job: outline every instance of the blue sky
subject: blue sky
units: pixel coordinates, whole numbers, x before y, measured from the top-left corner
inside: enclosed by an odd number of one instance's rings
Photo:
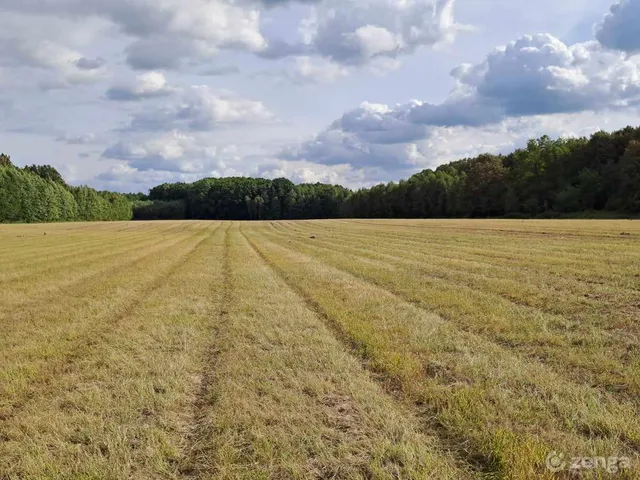
[[[121,191],[144,191],[160,182],[193,180],[207,176],[285,176],[297,182],[330,182],[355,187],[404,178],[418,171],[482,152],[507,152],[540,135],[582,135],[638,123],[640,85],[640,0],[578,0],[530,2],[519,0],[0,0],[0,150],[10,154],[16,164],[52,164],[72,183]]]

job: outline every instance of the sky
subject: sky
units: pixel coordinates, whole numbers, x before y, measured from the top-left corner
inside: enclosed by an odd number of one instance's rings
[[[539,136],[581,136],[640,123],[640,0],[540,0],[533,2],[526,0],[0,0],[0,151],[9,154],[16,165],[51,164],[72,184],[124,192],[143,192],[160,183],[226,176],[286,177],[296,182],[328,182],[355,188],[407,178],[416,172],[484,152],[506,153]]]

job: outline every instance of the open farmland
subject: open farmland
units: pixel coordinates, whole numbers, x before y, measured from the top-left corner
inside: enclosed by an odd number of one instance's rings
[[[565,478],[573,457],[604,457],[616,478],[640,478],[640,224],[636,221],[436,221],[334,220],[295,222],[179,222],[24,225],[0,226],[0,479],[76,478],[81,479],[370,479]],[[582,464],[574,473],[587,478],[611,478],[607,468]],[[545,461],[553,451],[564,457],[559,473],[548,468]]]

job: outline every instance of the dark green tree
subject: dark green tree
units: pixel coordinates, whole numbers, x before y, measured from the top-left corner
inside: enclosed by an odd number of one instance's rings
[[[7,155],[3,153],[0,153],[0,167],[11,167],[13,166],[10,156]]]
[[[54,182],[66,187],[67,185],[62,176],[55,168],[49,165],[32,165],[24,168],[27,171],[34,174],[39,176],[44,179]]]

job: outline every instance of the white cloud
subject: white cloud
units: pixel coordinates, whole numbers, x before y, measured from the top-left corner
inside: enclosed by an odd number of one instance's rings
[[[109,22],[133,40],[127,49],[127,59],[131,67],[145,69],[178,67],[186,60],[192,58],[204,59],[216,54],[219,49],[236,49],[256,52],[266,48],[266,42],[260,31],[260,13],[257,6],[238,5],[225,0],[67,0],[54,2],[47,0],[5,0],[0,6],[0,10],[28,15],[46,15],[52,18],[72,19],[93,18],[97,17]]]
[[[609,14],[607,14],[602,23],[597,26],[597,37],[601,44],[608,48],[622,51],[631,54],[635,54],[640,52],[640,0],[620,0],[611,7]]]
[[[367,144],[384,144],[405,143],[427,137],[427,127],[479,126],[498,123],[509,118],[524,116],[631,108],[636,107],[640,101],[640,62],[628,58],[622,53],[603,49],[596,41],[567,46],[551,35],[541,34],[522,38],[489,54],[483,62],[475,65],[462,65],[451,71],[458,85],[443,103],[435,105],[416,100],[394,107],[365,103],[358,108],[345,114],[320,135],[335,138],[341,132]]]
[[[296,147],[291,147],[280,153],[283,159],[296,160],[304,160],[314,163],[331,166],[348,165],[354,168],[377,167],[394,170],[408,170],[427,163],[424,155],[415,143],[397,144],[383,144],[367,142],[355,134],[336,128],[329,128],[319,134],[314,138]]]
[[[425,137],[427,130],[425,126],[411,121],[408,117],[414,108],[423,104],[415,100],[405,105],[399,105],[394,108],[381,104],[375,104],[367,102],[362,103],[360,107],[346,113],[339,119],[332,123],[327,131],[341,131],[351,134],[368,143],[387,144],[405,143]]]
[[[183,134],[177,131],[173,131],[165,134],[144,139],[117,142],[106,149],[103,153],[104,158],[127,161],[128,166],[139,171],[146,171],[150,170],[204,175],[225,170],[226,166],[225,162],[237,160],[235,146],[217,147],[203,143],[196,137]]]
[[[217,92],[207,86],[193,86],[183,90],[177,99],[169,101],[167,105],[156,108],[148,108],[133,116],[129,129],[137,131],[165,131],[175,129],[194,131],[208,131],[222,125],[272,122],[276,118],[262,102],[244,98],[229,92]]]
[[[165,76],[160,72],[151,71],[138,75],[134,80],[122,81],[108,90],[106,94],[108,99],[118,101],[134,101],[149,98],[153,98],[171,95],[178,89],[168,86]]]
[[[0,0],[0,57],[3,148],[17,157],[75,163],[78,177],[119,188],[218,175],[286,176],[297,181],[324,181],[356,186],[405,177],[416,171],[483,151],[509,151],[534,135],[590,132],[597,127],[612,129],[623,116],[632,124],[640,101],[640,60],[634,56],[640,41],[637,16],[639,0],[620,1],[597,29],[597,41],[566,45],[559,38],[584,37],[597,9],[583,0],[574,0],[553,10],[550,0],[534,7],[522,0],[492,2],[459,1],[460,17],[480,28],[460,51],[448,46],[445,53],[410,55],[452,41],[462,27],[454,21],[452,0],[150,0]],[[493,51],[488,49],[532,25],[555,33],[526,36]],[[571,10],[582,26],[577,30],[552,18],[559,11]],[[275,76],[288,84],[263,82],[257,73],[275,69]],[[459,61],[475,61],[455,68],[447,79],[441,76]],[[535,13],[536,21],[525,21],[512,13],[522,10],[522,17]],[[454,89],[441,101],[437,100],[453,81]],[[505,31],[481,30],[502,23]],[[315,86],[307,89],[291,88],[290,83]],[[32,88],[66,88],[44,93]],[[272,67],[263,59],[283,58]],[[87,150],[88,157],[79,161],[79,150]],[[198,79],[210,85],[190,87]],[[387,74],[385,78],[372,78],[370,73]],[[352,72],[357,77],[338,82]],[[130,103],[105,102],[105,98]]]
[[[324,183],[337,184],[354,188],[365,184],[369,185],[375,183],[375,177],[362,170],[355,170],[348,166],[329,167],[302,161],[284,161],[271,158],[255,162],[245,159],[241,164],[210,172],[196,174],[162,170],[140,170],[126,163],[119,163],[110,166],[95,177],[94,184],[100,188],[108,189],[125,192],[145,191],[152,187],[163,183],[180,182],[192,182],[202,179],[204,175],[212,177],[229,176],[251,176],[263,178],[288,178],[295,183]]]
[[[84,47],[93,41],[97,32],[101,30],[101,24],[90,18],[82,24],[69,20],[53,20],[43,15],[25,15],[7,12],[7,5],[0,2],[0,65],[4,66],[11,79],[7,83],[11,88],[39,87],[47,89],[64,88],[104,81],[109,75],[106,61],[102,58],[83,53]]]
[[[38,85],[44,89],[62,88],[85,84],[100,82],[108,78],[108,71],[103,61],[84,57],[80,52],[51,41],[35,39],[8,38],[0,35],[0,61],[13,68],[28,68],[38,70],[43,73],[38,78]]]
[[[318,182],[356,184],[362,180],[363,174],[348,165],[331,166],[300,160],[286,160],[277,158],[261,148],[247,148],[229,144],[218,144],[207,136],[199,135],[187,135],[176,131],[164,134],[148,136],[144,138],[136,137],[114,143],[102,155],[103,159],[118,162],[99,174],[95,179],[100,183],[122,191],[135,191],[171,181],[185,181],[192,182],[205,177],[250,176],[265,178],[287,177],[298,183],[313,183]]]
[[[251,1],[215,0],[64,0],[55,2],[48,0],[4,0],[0,5],[0,11],[12,19],[6,23],[16,25],[9,37],[20,42],[3,48],[23,56],[21,61],[59,61],[54,68],[63,71],[61,78],[47,81],[49,88],[104,80],[106,73],[103,59],[85,57],[69,46],[64,33],[38,32],[22,32],[22,26],[35,23],[65,24],[70,31],[88,22],[96,23],[95,32],[113,33],[114,28],[121,33],[126,60],[132,68],[142,70],[178,69],[198,63],[207,63],[222,50],[248,51],[270,59],[288,56],[303,57],[291,76],[296,83],[329,82],[345,75],[346,71],[334,64],[351,65],[376,64],[378,73],[388,70],[397,56],[411,53],[421,46],[430,46],[451,41],[460,27],[453,20],[453,0],[347,0],[301,1],[314,6],[314,13],[301,24],[304,41],[291,43],[275,38],[266,39],[261,30],[261,7],[289,3],[281,0]],[[66,56],[63,51],[33,59],[33,52],[42,51],[46,46],[47,41],[61,49],[67,49]],[[325,72],[319,69],[309,56],[320,56],[329,61]],[[30,53],[19,52],[26,48]],[[116,96],[122,91],[113,91]]]
[[[377,57],[393,57],[411,53],[421,46],[431,46],[452,41],[460,28],[454,21],[453,12],[454,0],[326,0],[315,7],[313,14],[305,20],[301,28],[305,44],[314,52],[339,63],[351,65],[360,65],[368,63]]]
[[[619,53],[604,50],[597,42],[588,42],[568,46],[548,33],[523,37],[493,52],[480,64],[472,66],[462,66],[452,72],[460,84],[461,99],[473,98],[478,107],[499,109],[508,116],[554,113],[601,109],[614,105],[622,106],[634,101],[640,93],[640,64]]]

